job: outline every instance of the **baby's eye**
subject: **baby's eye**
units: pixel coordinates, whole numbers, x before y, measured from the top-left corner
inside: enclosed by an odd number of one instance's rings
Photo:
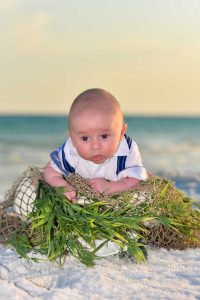
[[[108,134],[104,134],[102,135],[101,136],[102,139],[107,139],[109,135]]]
[[[84,136],[80,138],[85,142],[88,141],[88,137],[86,136]]]

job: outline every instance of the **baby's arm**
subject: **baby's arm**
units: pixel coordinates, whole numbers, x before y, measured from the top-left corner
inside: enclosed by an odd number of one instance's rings
[[[43,175],[46,182],[50,185],[54,187],[64,187],[66,188],[66,192],[64,194],[66,197],[67,198],[72,201],[76,200],[76,192],[74,188],[66,182],[66,181],[63,177],[63,175],[57,172],[51,167],[50,163],[49,163],[45,166]]]
[[[104,195],[110,195],[131,189],[135,187],[141,180],[131,177],[126,177],[122,179],[117,181],[108,181],[103,178],[96,178],[89,180],[89,184],[92,189],[99,192]]]

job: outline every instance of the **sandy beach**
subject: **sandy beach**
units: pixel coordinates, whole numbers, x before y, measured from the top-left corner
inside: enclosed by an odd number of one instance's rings
[[[68,256],[62,269],[59,269],[57,265],[46,261],[38,262],[28,262],[23,259],[19,258],[14,250],[0,246],[0,274],[1,300],[14,299],[26,300],[31,299],[69,299],[73,300],[80,299],[139,299],[188,299],[200,299],[200,249],[189,249],[182,251],[168,251],[164,249],[155,250],[148,248],[148,262],[144,264],[135,264],[126,259],[121,259],[117,256],[112,256],[99,260],[94,268],[88,268],[83,265],[73,257]]]

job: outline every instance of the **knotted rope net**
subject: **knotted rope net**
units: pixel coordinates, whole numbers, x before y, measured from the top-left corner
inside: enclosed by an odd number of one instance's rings
[[[142,225],[147,229],[143,234],[143,243],[156,247],[164,247],[168,249],[184,249],[188,247],[200,247],[200,213],[192,208],[191,201],[175,188],[173,182],[168,179],[156,177],[152,177],[138,185],[136,189],[121,193],[113,196],[104,196],[97,192],[91,190],[86,180],[75,173],[68,175],[66,180],[78,190],[78,204],[84,205],[92,201],[93,198],[106,202],[110,201],[116,204],[116,210],[118,200],[129,199],[130,203],[134,206],[136,211],[139,216],[143,215],[147,211],[152,213],[153,219],[147,222]],[[21,174],[6,193],[4,201],[0,205],[0,242],[5,243],[10,239],[13,233],[26,219],[27,215],[32,211],[37,194],[39,180],[42,180],[42,169],[35,167],[29,167]],[[169,225],[168,220],[172,220]]]

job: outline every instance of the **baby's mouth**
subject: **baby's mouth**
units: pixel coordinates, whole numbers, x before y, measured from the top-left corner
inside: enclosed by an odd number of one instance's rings
[[[103,161],[103,156],[101,155],[96,155],[92,157],[91,160],[93,162],[99,164],[97,163],[102,163]]]

